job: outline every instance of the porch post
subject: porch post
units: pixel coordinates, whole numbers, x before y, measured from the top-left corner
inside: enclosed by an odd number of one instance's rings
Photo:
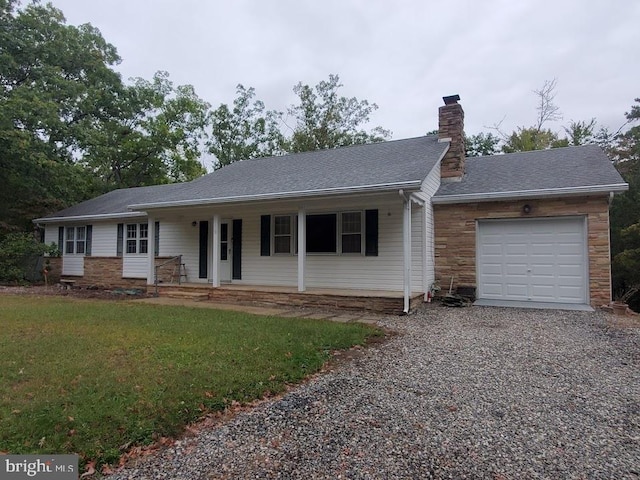
[[[147,285],[155,285],[155,218],[151,216],[147,216],[148,226],[147,249],[148,262]]]
[[[410,306],[411,284],[411,246],[412,242],[411,235],[411,199],[404,197],[403,220],[403,258],[404,274],[403,278],[404,294],[404,313],[408,313]]]
[[[306,289],[305,284],[306,248],[306,213],[303,207],[298,210],[298,218],[297,233],[298,237],[297,241],[298,245],[298,291],[303,293]]]
[[[215,214],[212,219],[212,234],[211,257],[210,261],[211,267],[211,273],[212,285],[214,288],[220,286],[219,261],[221,252],[220,251],[220,214]]]

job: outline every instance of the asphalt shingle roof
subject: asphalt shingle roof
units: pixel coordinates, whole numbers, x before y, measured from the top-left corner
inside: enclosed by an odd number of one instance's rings
[[[108,215],[126,213],[130,213],[128,206],[134,203],[143,202],[151,202],[160,201],[173,191],[183,188],[188,184],[181,183],[122,189],[115,190],[49,215],[43,218],[72,217],[90,215]]]
[[[284,194],[296,192],[361,187],[393,183],[421,181],[427,176],[447,147],[447,143],[438,143],[436,135],[409,139],[354,146],[236,162],[215,172],[192,181],[186,189],[178,190],[167,196],[165,202],[192,200],[219,199],[234,197]]]
[[[461,181],[442,183],[435,197],[445,197],[455,195],[484,194],[503,192],[513,192],[562,188],[598,186],[624,184],[623,179],[601,149],[594,145],[588,145],[499,155],[467,158],[465,175]]]
[[[436,134],[422,137],[281,156],[240,161],[187,183],[125,189],[117,190],[68,208],[43,218],[52,218],[91,215],[124,213],[129,211],[127,207],[134,205],[204,200],[212,201],[232,197],[248,197],[264,195],[276,196],[305,191],[366,187],[375,185],[423,181],[444,152],[448,144],[438,142]]]
[[[213,202],[229,198],[271,196],[275,198],[298,192],[323,191],[346,188],[358,189],[379,185],[399,184],[423,181],[445,151],[447,144],[438,142],[436,134],[409,139],[355,146],[237,162],[191,182],[116,190],[50,215],[43,219],[130,213],[130,206],[194,201]],[[476,195],[551,189],[625,184],[624,181],[600,148],[596,146],[582,146],[472,158],[466,158],[466,173],[461,181],[443,183],[436,194],[436,200],[459,195]]]

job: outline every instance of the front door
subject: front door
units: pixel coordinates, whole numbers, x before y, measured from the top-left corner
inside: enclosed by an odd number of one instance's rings
[[[231,259],[232,246],[230,240],[230,221],[224,219],[220,224],[220,262],[219,264],[220,282],[231,282],[231,264],[230,257]]]

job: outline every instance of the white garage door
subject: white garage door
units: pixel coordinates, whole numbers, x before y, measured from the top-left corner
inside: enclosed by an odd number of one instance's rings
[[[554,218],[552,219],[502,220],[478,221],[477,265],[478,269],[478,299],[587,304],[587,275],[584,218]]]

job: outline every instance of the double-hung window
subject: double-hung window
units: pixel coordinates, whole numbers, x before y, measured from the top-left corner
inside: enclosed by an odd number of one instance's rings
[[[274,216],[274,254],[291,254],[291,248],[293,235],[292,220],[292,216],[286,215],[288,216]]]
[[[148,224],[139,224],[139,253],[144,254],[148,254]]]
[[[85,254],[87,245],[87,226],[79,226],[77,227],[66,227],[65,248],[64,253],[69,254]]]
[[[75,253],[75,227],[67,227],[66,230],[66,238],[65,253],[67,254],[71,254]]]
[[[134,254],[138,253],[143,254],[148,254],[148,224],[126,224],[126,254]]]
[[[362,236],[363,225],[361,212],[346,212],[341,214],[341,239],[342,253],[362,253]]]
[[[138,224],[127,224],[127,231],[126,250],[127,254],[133,254],[137,253],[137,230]]]

